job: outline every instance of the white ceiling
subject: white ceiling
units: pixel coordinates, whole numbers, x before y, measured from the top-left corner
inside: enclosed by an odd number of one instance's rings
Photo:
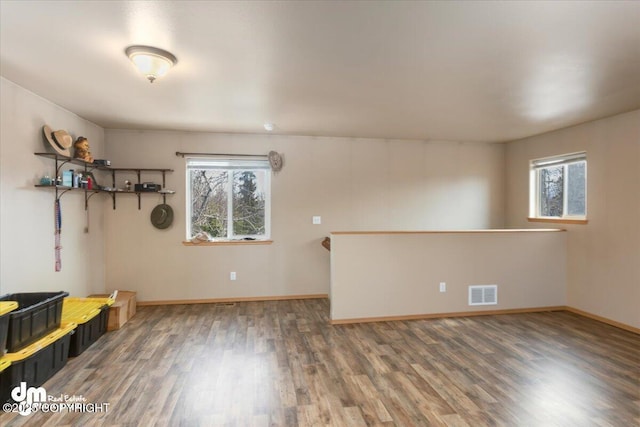
[[[2,1],[0,5],[0,69],[2,76],[106,128],[163,129],[227,132],[264,132],[263,122],[275,122],[275,133],[286,134],[470,141],[507,141],[640,108],[640,1],[526,2],[338,2],[74,1]],[[123,52],[131,44],[151,45],[171,51],[180,61],[166,76],[151,85],[135,70]]]

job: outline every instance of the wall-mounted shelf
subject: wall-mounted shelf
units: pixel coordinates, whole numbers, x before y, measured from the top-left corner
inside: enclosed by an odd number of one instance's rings
[[[54,153],[40,152],[34,155],[51,159],[55,161],[55,174],[54,179],[61,174],[62,167],[67,163],[82,166],[85,173],[95,170],[109,172],[111,176],[112,186],[110,187],[103,186],[90,189],[57,185],[35,185],[35,187],[42,188],[49,188],[55,190],[55,194],[56,200],[59,200],[63,195],[69,191],[83,191],[85,195],[85,211],[88,207],[88,201],[94,194],[101,193],[106,193],[111,195],[113,205],[113,209],[116,209],[116,194],[135,194],[138,198],[138,209],[141,209],[141,197],[143,194],[158,195],[162,195],[163,199],[163,203],[166,203],[166,195],[174,193],[165,189],[166,183],[166,173],[173,172],[173,169],[157,168],[119,168],[97,165],[83,161],[84,160],[69,157]],[[116,188],[116,172],[127,173],[135,173],[137,176],[137,183],[142,184],[142,173],[160,173],[162,176],[162,192],[148,191],[121,190]]]
[[[105,190],[111,194],[113,202],[113,209],[116,209],[116,194],[135,194],[138,198],[138,209],[141,209],[141,194],[161,194],[163,198],[163,203],[166,203],[166,195],[172,193],[148,191],[137,191],[116,189],[116,173],[121,172],[127,173],[125,172],[135,173],[137,176],[137,182],[138,184],[142,183],[141,177],[142,173],[161,173],[162,177],[162,189],[165,189],[166,185],[166,173],[173,172],[173,169],[151,168],[121,168],[103,167],[99,170],[109,171],[111,172],[112,180],[112,187],[115,190]]]

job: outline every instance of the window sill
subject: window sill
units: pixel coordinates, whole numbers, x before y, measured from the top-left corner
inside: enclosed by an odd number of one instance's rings
[[[585,219],[579,219],[557,218],[545,218],[533,217],[529,217],[526,219],[530,222],[556,223],[565,224],[587,224],[589,220]]]
[[[273,240],[227,240],[225,241],[208,241],[200,242],[184,241],[181,243],[185,246],[223,246],[246,245],[271,245],[273,242]]]

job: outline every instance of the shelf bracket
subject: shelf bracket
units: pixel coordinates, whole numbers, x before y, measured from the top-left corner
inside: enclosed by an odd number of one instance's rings
[[[56,201],[59,201],[66,192],[70,191],[70,189],[60,190],[56,187],[56,192],[55,197]]]
[[[62,167],[66,164],[70,162],[70,160],[61,160],[59,164],[58,163],[58,156],[56,156],[56,162],[57,166],[56,167],[56,171],[54,179],[57,179],[58,176],[60,176],[60,171]]]
[[[139,192],[137,193],[138,203],[138,209],[141,210],[141,193]],[[141,184],[141,172],[142,171],[138,170],[136,171],[137,175],[138,184]]]
[[[98,191],[86,190],[85,193],[85,211],[88,210],[88,202],[90,198],[94,195],[98,193]]]
[[[165,190],[166,188],[166,175],[165,171],[162,171],[162,190]],[[163,200],[163,204],[166,204],[166,193],[163,193],[162,196]]]
[[[115,191],[116,185],[116,174],[115,170],[113,170],[111,171],[112,179],[112,187]],[[116,210],[116,197],[115,192],[113,193],[111,193],[113,210]]]

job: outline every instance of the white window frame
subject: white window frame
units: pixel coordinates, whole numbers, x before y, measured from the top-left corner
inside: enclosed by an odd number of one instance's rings
[[[264,235],[233,235],[233,179],[228,179],[227,184],[227,237],[214,237],[213,241],[239,241],[248,239],[260,241],[266,241],[271,239],[271,169],[268,159],[258,156],[254,158],[250,157],[236,158],[219,158],[185,157],[186,163],[185,167],[186,195],[186,239],[190,240],[192,236],[191,211],[191,190],[190,171],[193,169],[203,169],[207,168],[219,170],[225,170],[231,174],[238,171],[265,172],[264,192],[265,194],[265,231]]]
[[[530,185],[529,216],[531,219],[552,220],[581,221],[586,221],[587,217],[587,161],[586,152],[580,152],[536,159],[530,161]],[[563,214],[561,217],[555,216],[543,216],[541,213],[541,200],[540,171],[548,167],[554,167],[557,166],[563,166],[564,170],[563,189]],[[584,215],[568,215],[568,191],[569,179],[568,166],[577,163],[585,163],[585,210]]]

